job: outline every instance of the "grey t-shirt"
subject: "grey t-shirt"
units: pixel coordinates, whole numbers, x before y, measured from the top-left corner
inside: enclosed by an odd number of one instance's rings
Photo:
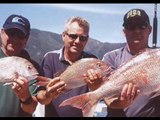
[[[127,46],[125,46],[125,47],[114,50],[107,53],[103,56],[102,61],[106,62],[107,63],[111,66],[112,69],[116,69],[117,68],[121,65],[129,60],[134,56],[130,53],[129,52],[127,48]]]
[[[151,93],[146,95],[138,96],[137,97],[131,105],[124,109],[124,114],[128,117],[155,117],[160,116],[160,106],[159,102],[160,100],[160,96],[155,97],[151,98],[155,93]],[[133,58],[133,56],[128,50],[126,45],[125,47],[109,52],[105,54],[102,60],[103,61],[111,65],[112,69],[114,69],[118,68],[118,67],[126,62],[132,58]],[[118,110],[108,108],[108,113],[111,117],[114,116],[124,116],[119,114],[117,115],[118,111]]]

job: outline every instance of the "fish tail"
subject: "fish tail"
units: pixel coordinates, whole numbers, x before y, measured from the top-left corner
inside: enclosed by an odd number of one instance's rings
[[[93,117],[94,111],[96,106],[98,102],[99,101],[95,99],[94,94],[93,96],[91,92],[88,93],[79,95],[66,100],[62,102],[59,106],[60,107],[64,106],[69,105],[73,107],[75,107],[82,110],[83,116],[86,117]]]

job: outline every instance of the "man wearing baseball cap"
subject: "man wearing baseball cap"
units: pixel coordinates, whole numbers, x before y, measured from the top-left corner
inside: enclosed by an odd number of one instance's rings
[[[110,64],[113,69],[117,69],[121,64],[123,64],[135,56],[140,52],[146,49],[147,47],[149,50],[148,42],[150,33],[151,33],[152,28],[150,24],[149,18],[147,14],[144,10],[140,9],[130,9],[125,15],[123,21],[123,27],[124,27],[123,31],[125,35],[127,42],[126,46],[117,50],[112,51],[107,53],[104,55],[102,60],[107,63]],[[160,96],[158,95],[156,95],[156,93],[151,91],[151,93],[144,95],[138,95],[128,107],[122,107],[121,109],[117,107],[119,109],[108,108],[108,117],[118,117],[122,116],[133,117],[156,117],[160,116],[160,106],[159,102],[160,100]],[[121,102],[123,103],[127,103],[127,101]],[[132,89],[130,89],[130,91],[135,91]],[[125,97],[128,95],[122,95]],[[107,104],[107,99],[106,102]]]
[[[124,30],[123,30],[125,34],[128,45],[128,49],[130,49],[130,51],[132,54],[136,54],[141,50],[146,49],[144,48],[148,47],[148,39],[151,32],[152,28],[150,25],[149,17],[148,16],[144,10],[140,9],[132,9],[126,13],[124,17],[124,21],[123,24]]]
[[[149,18],[145,11],[141,9],[133,9],[131,10],[125,14],[124,19],[123,27],[124,25],[124,27],[127,26],[125,27],[132,25],[136,25],[147,24],[145,25],[150,24]]]
[[[25,46],[29,37],[30,31],[30,23],[27,18],[24,17],[20,15],[18,15],[12,14],[14,15],[10,15],[6,20],[3,25],[3,27],[1,31],[2,47],[1,47],[3,52],[8,55],[16,55],[20,53],[21,51]],[[6,37],[3,35],[7,35]],[[7,39],[3,39],[5,38],[7,37]]]
[[[27,18],[24,17],[20,15],[12,15],[8,17],[3,26],[4,30],[11,29],[15,28],[16,29],[20,30],[24,35],[24,36],[28,37],[30,32],[30,23]]]
[[[123,27],[124,27],[123,31],[125,35],[127,42],[126,46],[116,50],[106,53],[101,60],[111,66],[112,70],[116,69],[122,64],[123,64],[136,55],[141,51],[148,47],[148,39],[151,32],[152,26],[151,28],[149,18],[148,16],[144,10],[140,9],[132,9],[126,13],[124,17]],[[147,96],[137,97],[139,99],[135,99],[137,95],[139,92],[139,90],[135,84],[131,83],[128,83],[123,86],[121,93],[117,99],[117,97],[109,98],[105,98],[104,100],[107,105],[107,116],[110,117],[125,117],[125,116],[129,117],[148,116],[146,115],[156,116],[154,112],[152,110],[155,106],[152,106],[149,102],[149,97],[150,99],[149,95],[147,99]],[[91,70],[89,75],[92,80],[95,78],[99,77],[99,76],[93,69]],[[104,116],[105,113],[104,111],[102,115]],[[146,108],[148,107],[148,104],[150,108]],[[101,104],[103,104],[102,101]],[[147,100],[144,99],[146,98]],[[151,110],[147,110],[150,109],[151,109]]]
[[[30,93],[28,80],[25,78],[21,76],[18,76],[18,77],[12,85],[7,86],[3,86],[3,84],[0,84],[0,96],[1,94],[0,103],[0,117],[18,117],[29,116],[31,117],[36,107],[37,103],[34,99],[34,98]],[[26,44],[30,34],[30,23],[27,18],[24,17],[20,15],[12,14],[14,15],[10,15],[6,20],[3,25],[3,27],[1,30],[1,41],[0,58],[10,56],[18,56],[27,59],[34,64],[38,71],[40,68],[38,64],[30,58],[29,54],[25,49]],[[9,64],[12,66],[12,63]]]

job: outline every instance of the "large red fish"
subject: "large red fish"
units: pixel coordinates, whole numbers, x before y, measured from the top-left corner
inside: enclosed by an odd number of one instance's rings
[[[150,92],[154,92],[159,91],[160,87],[160,49],[148,49],[127,62],[111,73],[109,77],[104,79],[110,79],[108,80],[104,80],[105,82],[98,88],[94,91],[88,92],[88,93],[73,97],[64,101],[60,104],[60,108],[62,106],[70,105],[77,108],[81,109],[85,117],[92,117],[96,106],[98,101],[104,98],[112,98],[117,97],[119,96],[123,86],[127,83],[132,82],[136,84],[140,90],[140,94],[146,94]]]

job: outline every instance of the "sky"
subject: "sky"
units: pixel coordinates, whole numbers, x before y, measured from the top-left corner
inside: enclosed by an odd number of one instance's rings
[[[31,24],[31,28],[35,28],[40,30],[52,32],[60,34],[63,32],[64,28],[65,21],[72,16],[80,16],[84,18],[89,22],[90,26],[90,37],[98,40],[102,42],[117,43],[122,43],[126,42],[125,35],[124,37],[123,30],[123,18],[126,12],[133,8],[138,8],[143,9],[148,13],[150,20],[150,24],[153,25],[154,12],[154,8],[155,4],[153,3],[143,3],[137,4],[133,3],[129,4],[123,3],[112,3],[114,4],[108,3],[102,3],[104,4],[97,3],[91,4],[93,3],[77,4],[64,4],[52,3],[48,4],[40,3],[30,4],[32,3],[22,4],[18,3],[14,4],[6,4],[2,3],[4,4],[0,4],[0,27],[2,27],[5,20],[6,20],[9,15],[14,14],[18,14],[28,18]],[[160,4],[157,4],[157,8],[158,28],[157,39],[158,43],[157,45],[159,48],[160,44],[160,40],[158,40],[160,38],[158,33],[160,32],[159,20],[160,8]],[[151,33],[149,42],[149,46],[152,46],[152,33]]]

